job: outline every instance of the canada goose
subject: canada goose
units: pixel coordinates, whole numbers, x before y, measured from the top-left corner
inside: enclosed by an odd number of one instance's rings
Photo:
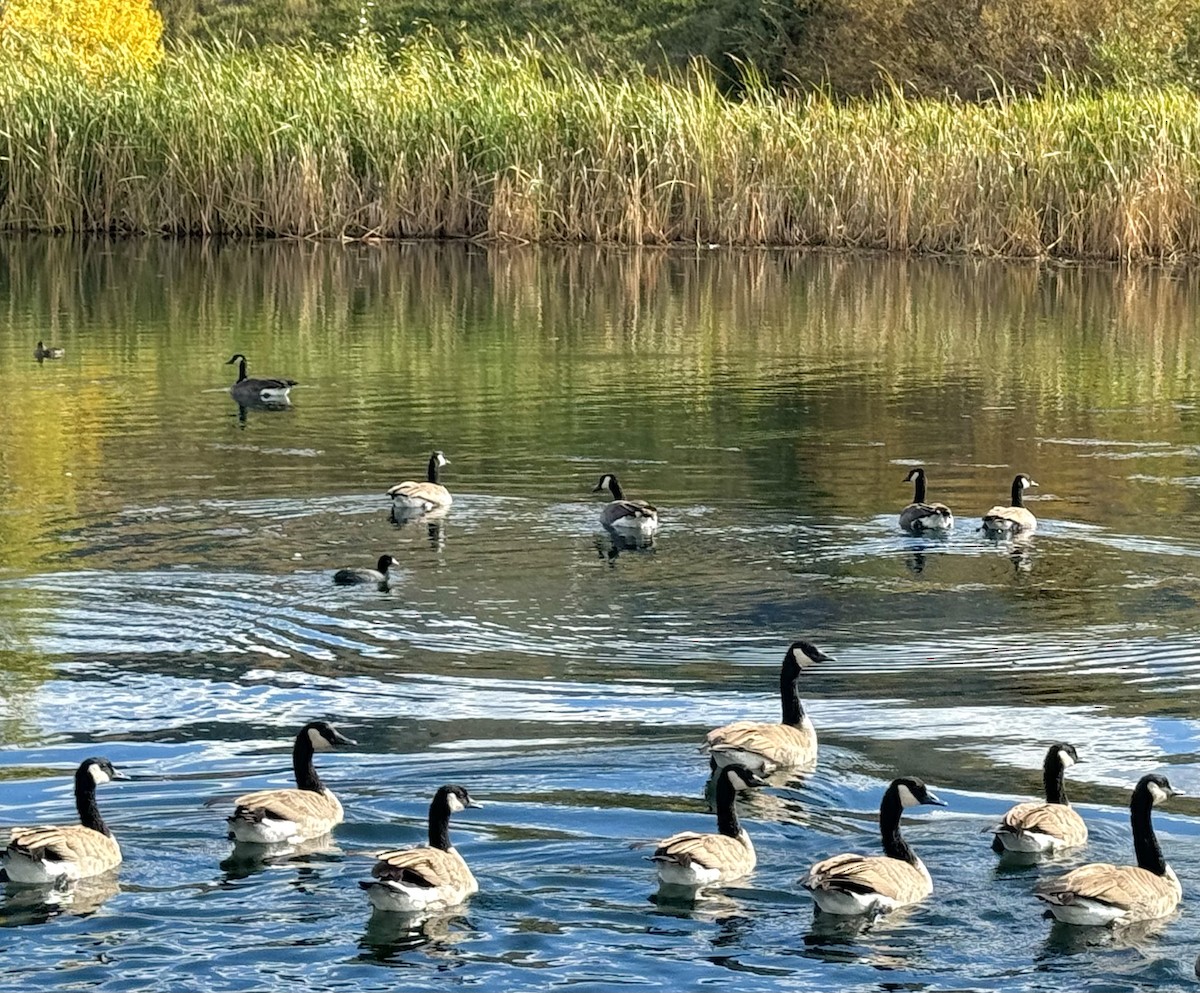
[[[803,670],[818,662],[835,661],[807,641],[796,641],[789,648],[782,662],[779,680],[782,715],[780,724],[742,720],[710,731],[700,749],[710,755],[714,768],[734,764],[743,766],[762,776],[769,775],[778,769],[802,766],[815,762],[818,747],[817,736],[811,721],[805,712],[799,691],[799,680]]]
[[[932,880],[924,864],[901,836],[900,825],[903,809],[919,805],[946,806],[921,780],[914,778],[899,778],[892,781],[882,799],[879,819],[884,856],[867,856],[849,853],[831,857],[815,864],[802,882],[822,911],[835,914],[854,915],[885,912],[923,900],[932,892]]]
[[[288,404],[290,387],[297,385],[296,381],[289,379],[248,378],[246,372],[247,361],[245,356],[239,353],[232,356],[225,364],[239,363],[239,371],[238,380],[228,390],[235,400],[244,405],[252,405],[256,403],[271,404]]]
[[[373,583],[377,584],[386,583],[388,579],[388,571],[390,566],[399,566],[399,562],[393,556],[385,554],[379,557],[376,569],[354,568],[343,568],[334,573],[333,582],[338,585],[349,585]]]
[[[34,356],[36,360],[40,362],[46,359],[55,359],[62,358],[65,354],[64,348],[60,347],[50,347],[44,346],[43,341],[39,340],[34,351]]]
[[[428,819],[429,845],[384,851],[377,855],[378,861],[372,870],[373,881],[360,883],[372,905],[379,910],[408,913],[436,910],[457,905],[478,890],[478,884],[466,862],[449,841],[448,827],[451,814],[470,808],[480,808],[484,805],[473,800],[461,785],[443,785],[437,791],[430,806]]]
[[[1044,761],[1043,774],[1046,802],[1027,802],[1016,805],[1007,812],[1000,823],[991,829],[994,835],[992,846],[996,852],[1010,851],[1027,853],[1040,852],[1083,845],[1087,842],[1088,833],[1086,825],[1080,815],[1069,805],[1064,786],[1064,769],[1079,762],[1075,748],[1071,744],[1057,743],[1049,747]]]
[[[1181,900],[1181,886],[1174,872],[1165,861],[1151,822],[1152,807],[1172,796],[1180,795],[1163,776],[1152,774],[1143,777],[1134,789],[1131,800],[1131,823],[1137,866],[1121,866],[1105,863],[1085,864],[1063,875],[1039,881],[1033,890],[1037,898],[1049,904],[1050,910],[1059,921],[1077,925],[1123,924],[1154,919],[1169,914]]]
[[[952,529],[954,522],[952,513],[948,507],[941,503],[925,504],[926,490],[926,475],[923,467],[917,467],[910,470],[903,482],[914,482],[914,495],[913,502],[902,510],[899,519],[900,526],[907,531],[920,532],[928,530],[941,531]]]
[[[305,725],[297,735],[293,750],[293,768],[297,788],[266,789],[236,797],[234,814],[227,819],[230,826],[230,837],[241,843],[273,844],[283,842],[298,842],[327,833],[343,820],[342,806],[333,793],[322,784],[313,765],[313,752],[333,750],[336,746],[357,744],[324,721],[314,721]]]
[[[430,511],[440,507],[449,507],[452,503],[452,497],[447,488],[438,482],[439,468],[450,463],[441,450],[432,452],[428,465],[426,482],[404,481],[390,488],[386,494],[392,498],[394,508],[423,511]]]
[[[768,785],[752,771],[742,766],[728,765],[718,771],[716,786],[718,833],[680,832],[660,842],[650,860],[656,863],[659,879],[665,885],[695,888],[741,878],[752,872],[756,864],[756,854],[748,834],[740,824],[736,810],[736,794],[746,788]]]
[[[75,773],[75,802],[81,823],[62,826],[13,827],[2,859],[10,881],[23,884],[41,884],[75,880],[100,874],[120,864],[122,857],[119,845],[102,818],[96,805],[95,792],[98,785],[129,777],[119,774],[106,758],[94,757],[83,760]]]
[[[1001,534],[1035,530],[1037,526],[1037,518],[1023,504],[1023,489],[1039,485],[1026,474],[1020,473],[1014,477],[1011,493],[1011,507],[997,506],[990,509],[982,519],[982,530],[992,534]]]
[[[621,531],[633,531],[645,534],[653,532],[658,527],[658,510],[644,501],[626,500],[616,476],[607,472],[599,480],[591,492],[598,493],[607,488],[612,498],[604,507],[599,518],[604,527]]]

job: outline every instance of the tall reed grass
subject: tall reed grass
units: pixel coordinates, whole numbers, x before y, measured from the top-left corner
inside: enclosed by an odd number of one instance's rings
[[[156,70],[99,84],[55,70],[0,74],[0,230],[361,238],[481,238],[602,242],[820,246],[1017,256],[1158,259],[1200,255],[1200,98],[1185,89],[1056,92],[977,105],[890,96],[841,104],[821,94],[783,95],[752,85],[741,98],[725,97],[702,67],[666,79],[585,68],[568,54],[529,42],[497,53],[423,39],[389,61],[367,46],[340,53],[293,49],[242,51],[193,48],[168,54]]]

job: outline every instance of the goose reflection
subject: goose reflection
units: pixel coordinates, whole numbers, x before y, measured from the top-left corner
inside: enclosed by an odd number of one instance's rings
[[[1089,952],[1099,947],[1113,949],[1132,949],[1145,952],[1148,957],[1153,954],[1150,947],[1178,916],[1177,912],[1164,917],[1136,922],[1115,927],[1077,926],[1054,920],[1036,961],[1039,969],[1044,969],[1046,961],[1058,957]],[[1054,919],[1048,910],[1044,916]]]
[[[445,520],[449,512],[449,507],[438,507],[428,511],[399,507],[393,502],[390,514],[390,520],[398,528],[425,525],[430,546],[435,550],[441,550],[445,545],[446,540],[445,529]]]
[[[604,531],[596,533],[594,540],[598,559],[614,562],[622,552],[639,553],[648,553],[652,554],[656,552],[656,535],[627,534],[606,527]]]
[[[64,882],[50,886],[7,885],[5,889],[3,911],[0,915],[0,926],[18,926],[43,923],[59,915],[88,916],[100,909],[103,904],[119,892],[118,869],[113,869],[107,872],[70,883]]]
[[[279,401],[243,400],[235,400],[238,408],[237,417],[240,427],[244,428],[248,422],[250,410],[276,412],[293,410],[292,404],[287,400]]]
[[[455,958],[455,946],[466,938],[470,923],[460,909],[434,914],[402,914],[374,909],[368,919],[366,930],[359,942],[360,958],[385,963],[405,953],[423,948],[430,957]],[[467,924],[467,929],[455,930],[452,926],[458,919]]]
[[[746,905],[727,891],[700,889],[662,883],[647,899],[655,905],[654,915],[684,919],[723,921],[727,919],[746,920]]]
[[[881,915],[840,915],[823,913],[814,905],[813,917],[808,931],[803,937],[804,955],[831,964],[866,964],[882,970],[907,969],[918,967],[921,954],[916,944],[911,944],[907,929],[902,928],[919,908],[914,906],[902,907]]]
[[[783,823],[808,825],[811,821],[811,816],[799,798],[760,789],[743,792],[739,797],[740,806],[752,819]],[[772,787],[801,788],[817,767],[815,762],[806,767],[778,769],[767,775],[758,774],[765,784]],[[703,796],[711,812],[716,812],[716,775],[714,771],[706,781]]]
[[[333,855],[341,854],[341,849],[334,843],[332,832],[296,843],[281,843],[267,844],[236,842],[230,854],[218,865],[224,874],[225,881],[244,879],[277,866],[297,861],[309,856],[326,854]]]

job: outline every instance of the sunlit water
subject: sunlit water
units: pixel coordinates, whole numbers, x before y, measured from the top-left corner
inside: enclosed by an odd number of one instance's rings
[[[1200,800],[1180,798],[1155,816],[1186,902],[1160,930],[1113,936],[1050,925],[1030,893],[1036,876],[1091,859],[1130,861],[1128,789],[1147,770],[1200,795],[1194,696],[1200,684],[1200,349],[1194,281],[1173,276],[760,253],[490,250],[475,247],[11,243],[0,244],[0,822],[73,818],[69,773],[84,755],[105,754],[135,780],[102,788],[99,801],[126,853],[117,878],[56,901],[9,888],[0,912],[0,979],[5,988],[135,990],[530,988],[1140,990],[1194,984]],[[823,744],[815,775],[753,795],[742,808],[760,857],[754,876],[692,905],[658,901],[645,844],[687,827],[712,828],[698,743],[706,729],[739,717],[776,718],[778,661],[793,638],[808,637],[837,660],[810,671],[804,692]],[[914,911],[863,927],[817,919],[797,880],[814,860],[847,848],[875,851],[881,789],[897,773],[924,776],[950,806],[909,818],[906,834],[932,870],[936,897]],[[238,792],[289,782],[291,737],[312,717],[327,717],[360,744],[318,762],[347,809],[333,848],[270,864],[231,860],[223,819]],[[482,886],[465,908],[414,928],[370,911],[360,888],[378,848],[423,841],[428,800],[441,782],[464,783],[487,807],[456,816],[450,830]],[[1080,749],[1069,787],[1093,831],[1089,847],[1050,867],[999,865],[982,831],[1017,798],[1037,793],[1046,744],[1061,738]],[[601,500],[588,492],[604,469],[661,508],[663,527],[652,549],[616,549],[596,525]],[[445,449],[455,505],[443,521],[392,523],[385,488],[421,474],[431,448]],[[896,527],[908,466],[921,463],[960,523],[947,540],[907,538]],[[1027,543],[991,543],[973,529],[1019,470],[1033,475],[1040,529]],[[240,412],[226,391],[230,353],[247,353],[252,373],[297,378],[291,410]],[[387,551],[402,563],[389,592],[331,585],[334,568],[370,564]],[[34,363],[36,339],[67,348],[62,361]]]

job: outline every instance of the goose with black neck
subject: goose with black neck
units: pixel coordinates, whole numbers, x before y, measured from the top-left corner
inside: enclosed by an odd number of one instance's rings
[[[236,797],[234,813],[228,819],[230,837],[239,843],[260,844],[296,843],[326,834],[343,821],[343,810],[338,798],[322,783],[313,763],[314,753],[356,744],[325,721],[314,721],[305,725],[295,737],[292,759],[296,788],[266,789]]]
[[[1034,890],[1036,897],[1047,904],[1057,921],[1075,925],[1120,925],[1159,918],[1171,913],[1180,902],[1182,894],[1179,879],[1165,860],[1152,823],[1153,807],[1179,794],[1162,775],[1148,774],[1139,781],[1131,795],[1130,818],[1136,861],[1135,866],[1121,866],[1105,863],[1093,863],[1081,866],[1063,875],[1039,881]]]
[[[810,891],[821,912],[842,915],[878,914],[919,902],[933,893],[932,879],[926,867],[902,836],[900,824],[904,809],[922,805],[946,806],[921,780],[914,778],[897,778],[891,782],[882,799],[878,818],[884,856],[868,856],[852,853],[837,855],[814,864],[801,884]]]
[[[96,802],[96,788],[111,781],[129,778],[115,770],[110,761],[101,757],[90,757],[81,763],[74,775],[74,796],[80,823],[62,826],[48,825],[12,828],[2,861],[9,880],[13,883],[39,885],[71,881],[101,874],[119,865],[122,859],[120,847],[101,815]]]

